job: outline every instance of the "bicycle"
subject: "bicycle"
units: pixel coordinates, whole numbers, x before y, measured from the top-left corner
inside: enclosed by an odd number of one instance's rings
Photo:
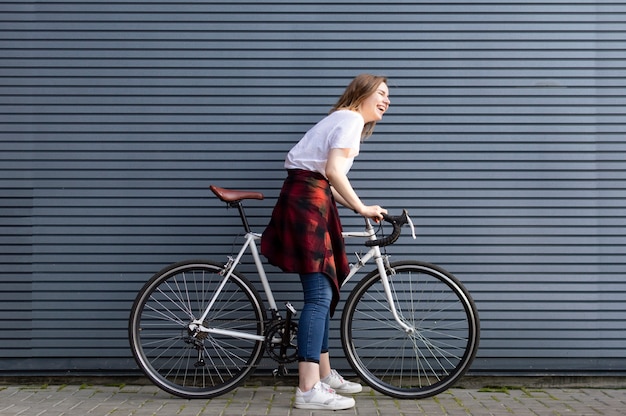
[[[278,373],[284,373],[286,364],[297,361],[297,324],[294,319],[296,310],[288,302],[285,318],[278,310],[257,246],[260,235],[251,231],[243,207],[243,200],[263,200],[263,193],[225,189],[211,185],[212,192],[229,207],[237,208],[245,231],[245,240],[235,257],[229,256],[225,263],[201,260],[183,261],[167,266],[150,278],[136,296],[129,318],[129,340],[136,363],[151,381],[166,392],[185,398],[212,398],[235,389],[256,369],[264,351],[279,364]],[[420,261],[391,261],[379,248],[395,243],[404,225],[410,226],[414,238],[414,227],[405,209],[400,216],[385,216],[385,221],[393,224],[393,233],[380,239],[370,220],[365,219],[365,230],[344,232],[344,238],[363,238],[368,251],[352,263],[346,283],[373,258],[377,267],[357,283],[345,302],[341,319],[340,336],[345,355],[355,373],[367,384],[383,394],[402,399],[419,399],[439,394],[452,386],[470,367],[478,348],[480,327],[476,306],[469,293],[457,278],[440,267]],[[265,306],[255,286],[235,268],[248,250],[254,260],[269,308]]]

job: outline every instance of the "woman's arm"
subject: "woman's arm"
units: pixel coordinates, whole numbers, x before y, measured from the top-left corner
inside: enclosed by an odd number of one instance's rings
[[[350,149],[337,148],[330,150],[326,166],[326,175],[332,185],[334,196],[339,203],[366,217],[379,221],[382,217],[381,213],[387,213],[387,210],[377,205],[368,206],[364,205],[352,187],[345,173],[345,169],[350,153]]]
[[[336,201],[340,204],[350,209],[352,209],[339,193],[337,192],[333,186],[331,186],[331,190]]]

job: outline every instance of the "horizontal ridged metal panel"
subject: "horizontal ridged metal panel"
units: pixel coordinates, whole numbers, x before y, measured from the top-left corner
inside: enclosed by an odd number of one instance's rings
[[[393,211],[408,208],[419,230],[417,243],[405,238],[389,250],[394,259],[415,258],[440,264],[464,281],[475,297],[482,319],[482,342],[473,372],[491,374],[593,374],[626,371],[625,293],[625,205],[626,3],[591,1],[445,1],[284,1],[265,2],[77,1],[0,3],[0,261],[0,328],[3,333],[0,368],[7,373],[78,372],[115,373],[137,371],[127,346],[126,321],[135,293],[149,277],[167,263],[188,258],[224,259],[240,229],[236,215],[208,194],[209,184],[263,191],[267,200],[247,204],[253,227],[260,231],[266,223],[283,178],[282,161],[288,149],[330,108],[349,80],[360,71],[389,75],[392,108],[363,147],[350,176],[364,201],[381,204]],[[297,276],[271,273],[279,301],[299,303],[301,295]],[[339,368],[347,367],[335,337],[332,350]],[[362,222],[344,209],[346,229]],[[248,263],[242,269],[253,281],[257,278]]]

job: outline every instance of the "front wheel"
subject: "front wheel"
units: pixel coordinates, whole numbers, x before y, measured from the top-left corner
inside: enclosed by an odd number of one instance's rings
[[[347,299],[341,321],[341,337],[345,354],[353,369],[364,382],[381,393],[401,399],[417,399],[429,397],[440,393],[451,387],[468,369],[475,356],[479,342],[479,321],[475,304],[466,289],[453,275],[436,266],[422,262],[402,261],[392,264],[388,271],[391,296],[400,319],[412,330],[404,330],[394,318],[378,271],[370,273],[358,283]]]
[[[211,398],[225,393],[239,386],[256,366],[263,352],[265,312],[258,293],[246,278],[235,272],[225,280],[223,265],[202,261],[188,261],[171,265],[153,276],[144,286],[138,294],[132,308],[129,321],[129,337],[132,352],[138,365],[152,382],[165,391],[186,398]],[[212,302],[212,306],[202,324],[209,331],[199,331],[194,323],[200,319]]]

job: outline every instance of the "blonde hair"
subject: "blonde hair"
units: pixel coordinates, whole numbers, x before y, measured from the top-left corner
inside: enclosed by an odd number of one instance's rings
[[[330,114],[341,109],[348,109],[353,111],[357,111],[365,99],[376,92],[381,83],[387,83],[387,77],[368,74],[360,74],[353,79],[331,110]],[[372,135],[376,122],[372,122],[366,123],[362,131],[361,138],[363,140]]]

